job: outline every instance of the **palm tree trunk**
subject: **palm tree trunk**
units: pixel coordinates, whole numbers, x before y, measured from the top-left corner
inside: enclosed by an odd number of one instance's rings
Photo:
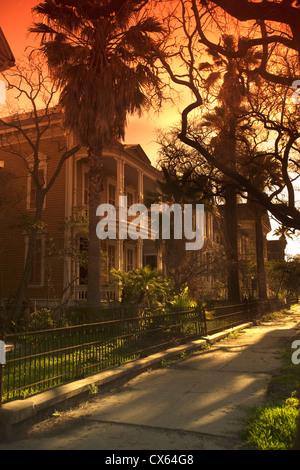
[[[227,252],[229,262],[227,279],[228,293],[228,299],[230,302],[239,303],[240,301],[239,269],[238,254],[237,220],[237,203],[236,188],[232,185],[228,185],[225,191],[225,228]]]
[[[102,149],[98,150],[97,152],[92,149],[88,149],[89,173],[89,228],[88,261],[88,279],[87,300],[90,307],[95,308],[99,308],[100,304],[100,247],[101,249],[100,241],[96,233],[96,229],[98,221],[96,214],[97,209],[100,203],[101,191],[103,187],[103,179],[102,172],[103,168]]]
[[[264,253],[264,249],[262,225],[262,217],[260,212],[258,208],[255,214],[255,221],[256,243],[256,250],[257,270],[258,280],[259,294],[259,298],[263,300],[267,298],[266,276],[265,272]]]

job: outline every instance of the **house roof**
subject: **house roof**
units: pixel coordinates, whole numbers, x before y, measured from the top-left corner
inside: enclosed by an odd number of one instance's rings
[[[126,151],[127,151],[140,160],[141,160],[148,165],[152,165],[150,160],[149,158],[144,151],[140,144],[124,144],[123,146]]]
[[[9,68],[14,66],[15,63],[15,59],[7,41],[1,28],[0,26],[0,72],[1,72]]]

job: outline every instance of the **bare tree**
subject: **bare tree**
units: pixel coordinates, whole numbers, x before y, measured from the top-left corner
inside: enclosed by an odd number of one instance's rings
[[[208,43],[205,38],[214,31],[236,30],[238,26],[227,18],[221,23],[219,18],[211,16],[215,11],[207,9],[208,1],[200,4],[193,0],[188,1],[180,0],[181,10],[178,21],[174,17],[170,24],[176,33],[176,38],[180,36],[180,48],[176,39],[166,45],[165,56],[161,56],[161,62],[171,81],[178,89],[188,90],[191,99],[181,112],[181,129],[179,133],[180,140],[203,156],[209,164],[219,170],[234,182],[257,203],[272,213],[276,220],[287,227],[300,229],[300,214],[295,193],[295,181],[299,174],[299,126],[300,108],[292,103],[293,89],[284,83],[267,81],[263,78],[256,63],[241,64],[238,69],[239,82],[245,93],[251,108],[248,115],[247,127],[255,127],[260,126],[261,132],[269,133],[270,138],[264,143],[280,168],[280,178],[269,181],[268,190],[257,186],[253,180],[245,171],[245,166],[240,163],[234,166],[221,156],[216,155],[199,137],[193,126],[195,120],[201,121],[204,114],[211,110],[214,96],[206,92],[207,77],[214,78],[215,86],[220,88],[224,71],[215,71],[207,53]],[[253,32],[249,23],[242,33],[238,30],[240,38],[235,48],[229,48],[222,42],[222,49],[212,48],[211,52],[220,60],[222,55],[230,57],[239,57],[241,44],[246,41],[253,46],[251,52],[259,60],[264,60],[264,43],[252,41]],[[299,59],[292,54],[293,49],[289,48],[283,49],[285,40],[280,42],[281,48],[268,51],[269,63],[274,63],[278,70],[282,65],[289,74],[290,80],[299,72]],[[249,54],[250,46],[245,49]]]
[[[283,49],[287,52],[290,58],[299,62],[300,48],[300,35],[299,31],[300,15],[300,1],[288,0],[270,0],[258,2],[254,2],[247,0],[203,0],[202,4],[201,15],[198,15],[199,4],[192,0],[192,6],[198,21],[197,29],[202,43],[211,50],[229,58],[240,58],[245,57],[250,49],[257,48],[262,52],[259,62],[251,72],[259,75],[268,81],[290,87],[293,81],[299,79],[299,75],[291,70],[288,66],[277,60]],[[235,51],[230,51],[221,45],[220,39],[229,23],[241,32],[238,46]],[[214,36],[208,33],[207,23],[213,24]]]
[[[17,158],[21,160],[31,178],[31,182],[35,200],[35,206],[31,217],[27,214],[28,247],[22,279],[14,298],[13,311],[13,318],[17,319],[21,313],[27,287],[30,281],[35,247],[38,233],[44,228],[42,215],[45,198],[53,186],[66,160],[79,150],[79,145],[69,148],[54,137],[53,131],[56,126],[60,126],[60,110],[55,106],[56,100],[57,87],[51,82],[46,68],[38,55],[31,54],[23,64],[19,65],[3,75],[4,79],[12,97],[8,107],[9,116],[0,119],[0,127],[2,131],[0,145],[1,149],[7,152],[9,158]],[[55,171],[45,179],[42,167],[43,163],[41,159],[41,147],[43,140],[46,136],[50,136],[57,147],[58,157]]]

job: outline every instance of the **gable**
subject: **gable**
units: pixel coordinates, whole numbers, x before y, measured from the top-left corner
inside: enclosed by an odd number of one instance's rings
[[[7,41],[1,28],[0,29],[0,71],[3,71],[9,68],[14,66],[15,62],[15,58],[14,57]]]
[[[124,150],[125,150],[135,158],[149,166],[153,166],[152,165],[150,160],[140,145],[138,144],[134,145],[126,144],[124,146]]]

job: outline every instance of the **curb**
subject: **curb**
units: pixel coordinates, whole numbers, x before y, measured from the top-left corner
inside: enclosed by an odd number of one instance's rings
[[[71,400],[85,394],[89,393],[91,386],[103,387],[108,385],[113,386],[121,380],[128,380],[142,372],[149,367],[160,363],[163,359],[181,356],[182,352],[196,350],[208,344],[212,344],[228,336],[230,333],[250,327],[253,323],[245,323],[213,335],[206,336],[188,343],[180,345],[144,358],[123,364],[76,381],[65,384],[22,400],[16,400],[3,405],[0,409],[0,438],[7,440],[11,440],[16,425],[25,424],[39,417],[44,412],[50,412],[55,410],[55,406],[62,403],[66,404]]]

